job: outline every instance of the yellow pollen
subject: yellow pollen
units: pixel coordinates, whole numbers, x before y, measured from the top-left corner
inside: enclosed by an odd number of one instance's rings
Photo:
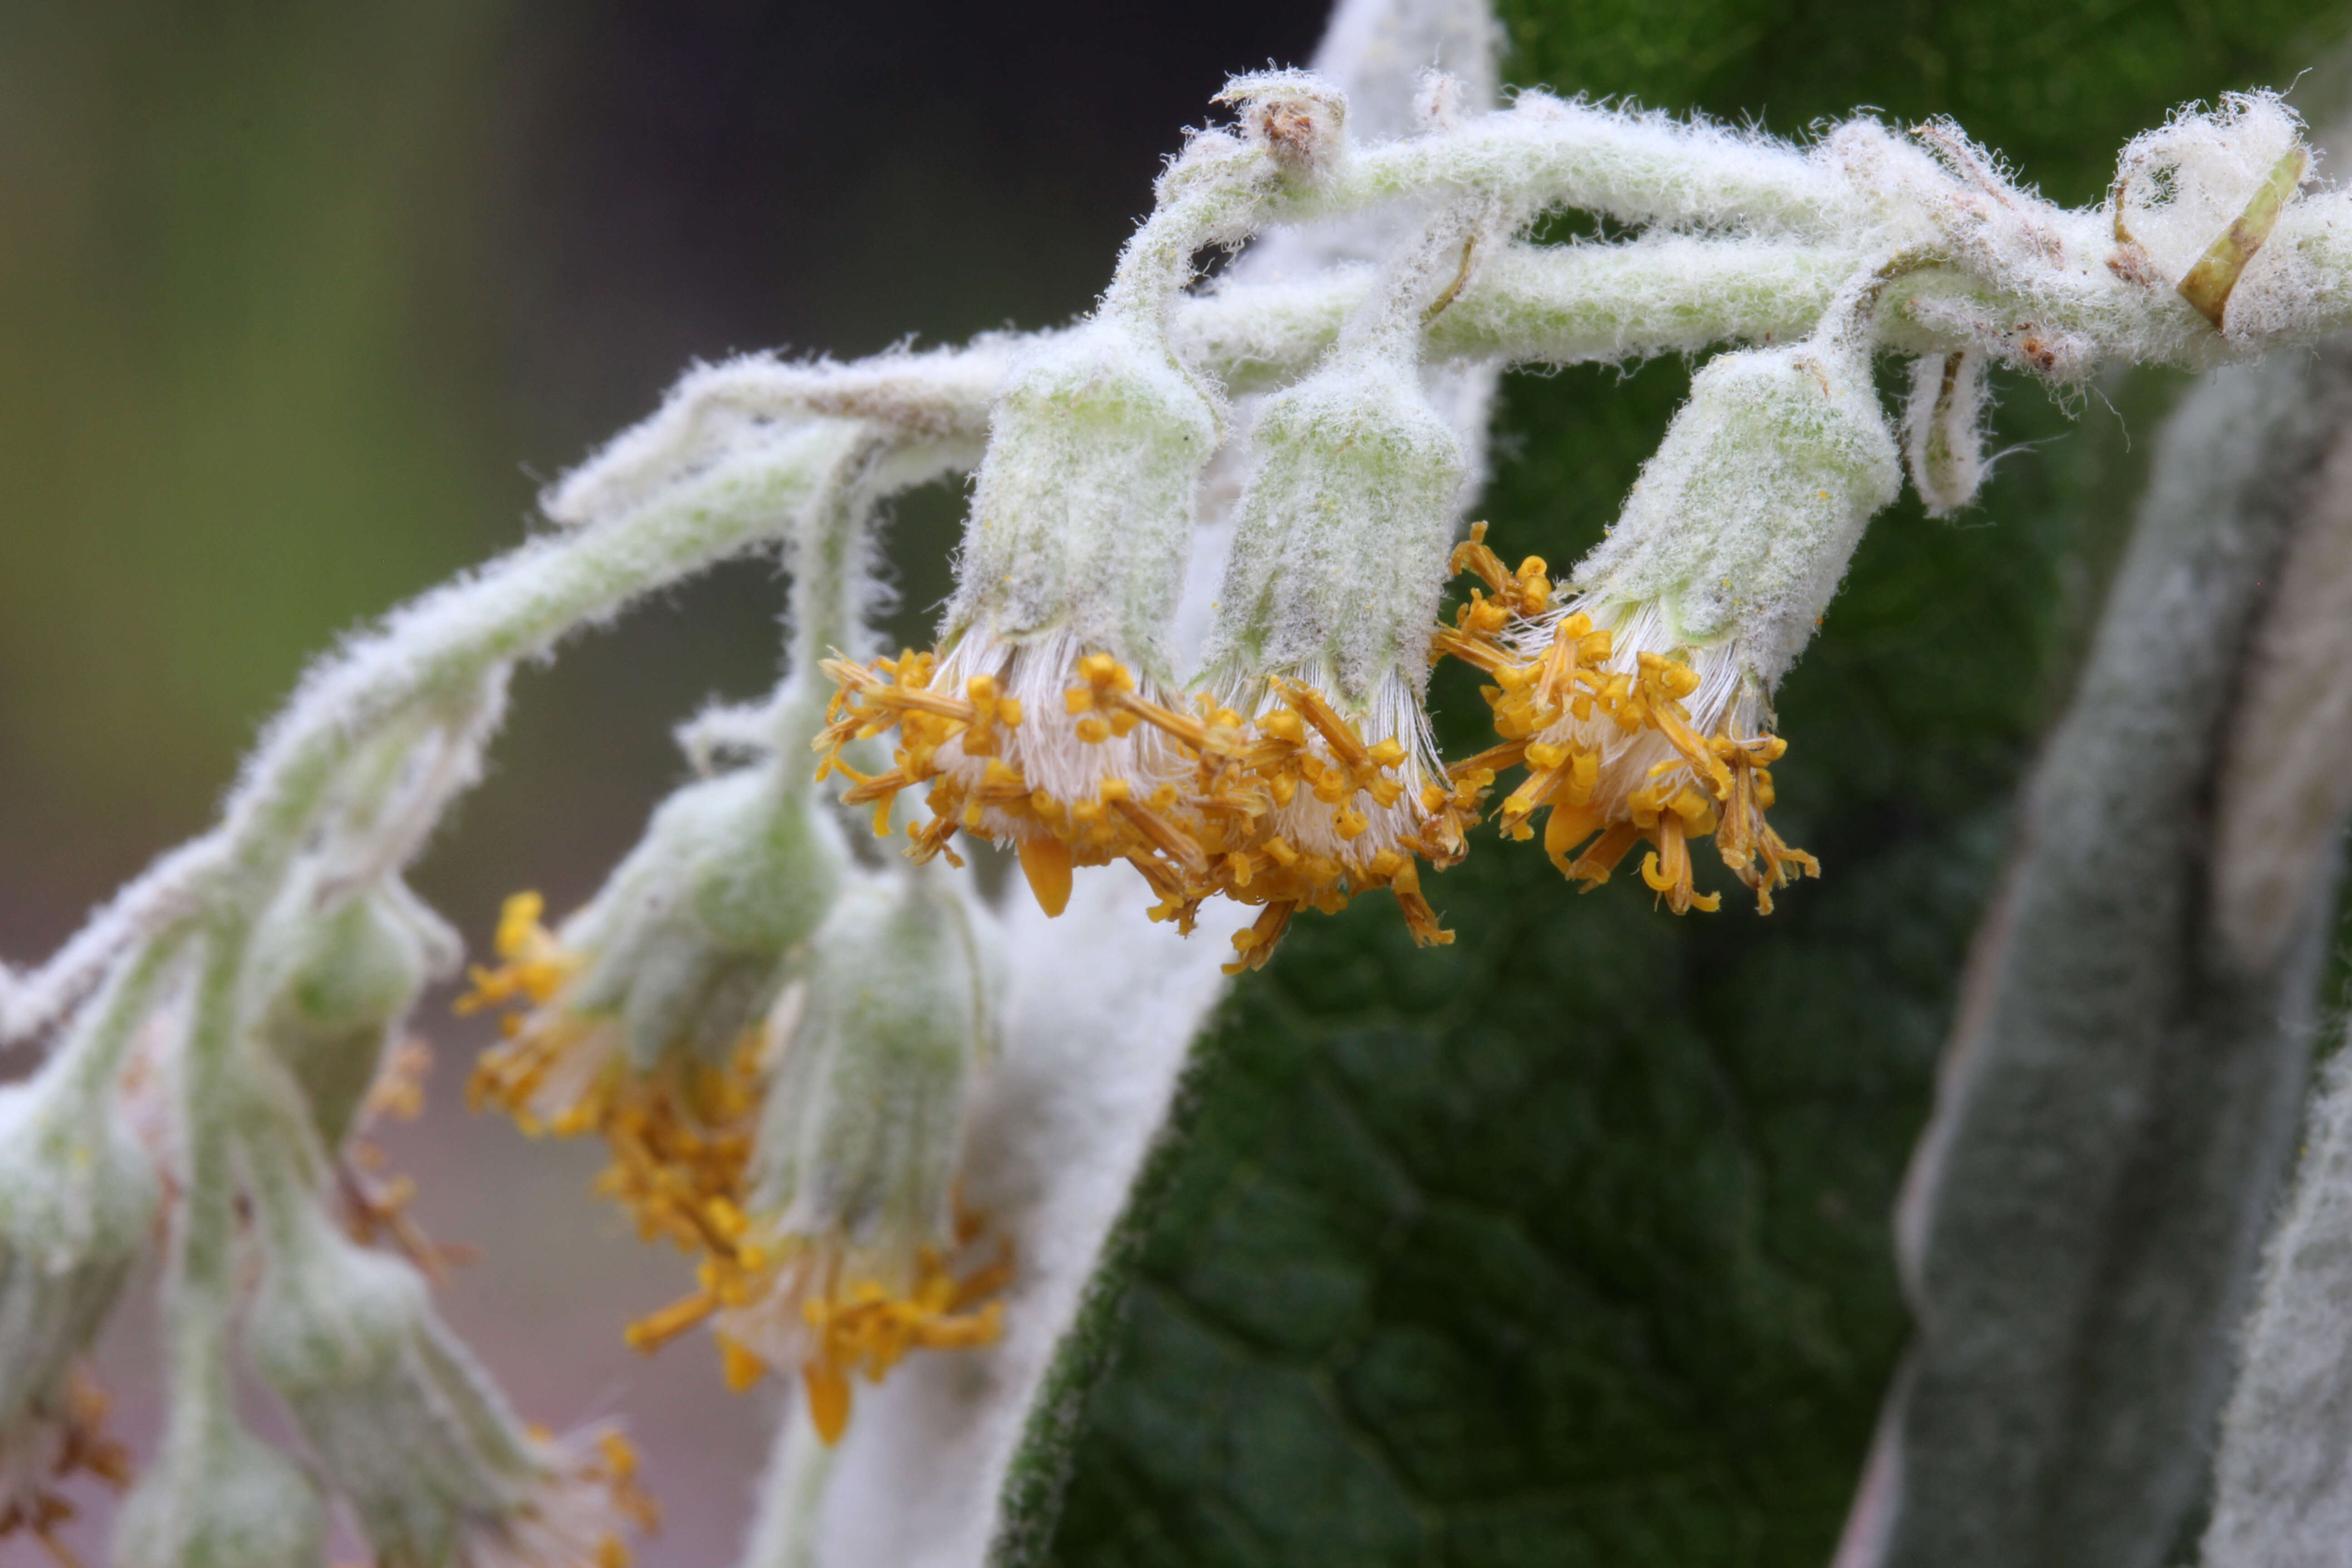
[[[1704,836],[1738,805],[1753,815],[1769,803],[1762,737],[1700,736],[1683,706],[1699,684],[1687,662],[1647,650],[1613,664],[1612,634],[1581,613],[1556,613],[1546,564],[1532,556],[1512,570],[1486,546],[1483,524],[1456,552],[1454,564],[1482,582],[1433,640],[1433,656],[1461,658],[1484,672],[1501,743],[1431,778],[1402,735],[1370,740],[1314,685],[1274,677],[1262,711],[1251,720],[1201,695],[1172,707],[1143,690],[1132,668],[1107,651],[1087,649],[1068,663],[1052,741],[1083,747],[1150,731],[1158,748],[1120,763],[1150,769],[1046,789],[1033,783],[1025,763],[1050,737],[1005,738],[1020,720],[997,675],[942,680],[938,656],[909,652],[866,665],[834,659],[824,668],[837,687],[819,745],[824,768],[853,777],[844,800],[877,809],[907,787],[924,790],[932,820],[910,831],[910,856],[945,855],[958,832],[1015,847],[1041,909],[1066,908],[1066,879],[1075,868],[1126,860],[1144,878],[1153,916],[1189,931],[1203,900],[1223,896],[1264,911],[1236,956],[1247,967],[1261,963],[1298,909],[1336,910],[1369,888],[1396,892],[1416,940],[1440,942],[1446,935],[1418,898],[1418,871],[1402,879],[1382,858],[1393,850],[1441,870],[1460,859],[1498,773],[1524,763],[1529,772],[1503,803],[1498,826],[1509,838],[1531,839],[1543,815],[1552,857],[1592,885],[1668,815],[1686,838]],[[1653,731],[1671,752],[1636,819],[1615,796],[1593,817],[1604,772],[1596,726],[1629,736]],[[1756,877],[1798,875],[1806,863],[1749,824],[1719,842],[1728,863]],[[847,773],[839,753],[849,742],[896,731],[894,767],[869,779]],[[1301,812],[1322,852],[1307,855],[1281,841]],[[1575,860],[1569,852],[1598,832],[1602,838]],[[1525,657],[1507,637],[1537,647]],[[1547,637],[1528,637],[1539,616]]]

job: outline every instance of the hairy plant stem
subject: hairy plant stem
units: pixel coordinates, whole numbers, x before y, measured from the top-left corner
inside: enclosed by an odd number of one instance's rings
[[[101,914],[90,939],[70,942],[50,968],[31,977],[5,1019],[10,1036],[33,1033],[73,1004],[117,953],[196,913],[251,921],[275,892],[284,868],[341,771],[370,737],[425,702],[466,700],[492,671],[540,653],[568,633],[727,557],[771,542],[782,520],[813,491],[822,475],[814,464],[764,455],[715,470],[677,498],[590,529],[536,539],[469,577],[422,597],[309,679],[247,766],[218,829],[172,855]]]
[[[239,1090],[234,1078],[237,1039],[237,995],[252,921],[236,912],[221,912],[201,924],[202,956],[179,1069],[184,1150],[174,1232],[166,1335],[169,1411],[165,1445],[203,1445],[234,1417],[226,1344],[236,1293],[234,1255],[236,1194],[233,1125]]]

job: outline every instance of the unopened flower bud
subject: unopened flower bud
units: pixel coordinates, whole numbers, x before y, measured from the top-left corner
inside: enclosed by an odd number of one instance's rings
[[[404,1262],[351,1243],[308,1199],[282,1189],[266,1199],[271,1255],[247,1322],[247,1342],[255,1371],[285,1403],[326,1485],[347,1503],[377,1562],[391,1568],[559,1568],[626,1562],[625,1537],[650,1517],[632,1481],[634,1458],[615,1432],[601,1431],[559,1440],[534,1435],[517,1420],[496,1388],[433,1311],[424,1279]]]
[[[224,1417],[167,1441],[158,1462],[132,1491],[117,1521],[112,1552],[117,1568],[314,1568],[326,1560],[326,1514],[315,1487],[294,1463]]]
[[[800,1369],[818,1432],[835,1441],[848,1418],[853,1373],[877,1381],[909,1350],[982,1345],[996,1337],[999,1309],[983,1300],[1004,1282],[1003,1262],[961,1273],[956,1266],[977,1227],[959,1215],[952,1198],[970,1078],[988,1042],[991,988],[972,909],[958,886],[938,869],[912,868],[861,879],[846,890],[814,942],[805,973],[780,1001],[772,1026],[774,1057],[754,1157],[747,1226],[739,1239],[707,1260],[701,1290],[639,1328],[641,1339],[661,1338],[715,1312],[732,1377],[746,1382],[763,1367]]]
[[[305,1093],[321,1142],[338,1148],[350,1131],[385,1055],[427,981],[453,967],[460,950],[455,934],[394,877],[383,877],[359,888],[337,889],[324,870],[293,876],[256,933],[250,1015],[255,1034],[288,1068]]]
[[[70,1041],[33,1082],[0,1087],[0,1536],[18,1523],[42,1528],[63,1513],[55,1488],[75,1470],[88,1470],[119,1486],[128,1480],[128,1458],[101,1431],[106,1402],[78,1368],[119,1298],[127,1274],[150,1242],[163,1194],[156,1170],[110,1095],[94,1094],[75,1078]]]
[[[29,1083],[0,1086],[0,1241],[13,1281],[20,1272],[58,1281],[72,1279],[92,1294],[111,1294],[96,1283],[122,1272],[149,1242],[162,1192],[152,1162],[110,1100],[96,1102],[60,1080],[66,1075],[45,1073]],[[13,1314],[0,1314],[0,1321],[17,1322]]]

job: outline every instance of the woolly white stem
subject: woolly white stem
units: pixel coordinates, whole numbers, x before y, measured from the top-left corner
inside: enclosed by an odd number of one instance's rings
[[[236,1182],[232,1149],[237,990],[249,933],[249,921],[232,917],[208,920],[193,1011],[178,1065],[184,1153],[174,1236],[166,1324],[167,1379],[170,1399],[166,1445],[206,1443],[221,1423],[233,1420],[226,1342],[236,1289],[233,1253]]]
[[[539,538],[475,574],[425,595],[311,672],[247,766],[218,829],[170,856],[113,902],[47,967],[18,984],[1,1021],[11,1037],[51,1023],[100,977],[111,956],[194,910],[224,900],[250,917],[275,889],[275,869],[341,765],[368,736],[419,703],[476,690],[490,670],[544,651],[565,633],[609,616],[630,600],[770,539],[820,482],[822,442],[806,436],[791,450],[729,462],[656,506],[573,533]]]
[[[796,1396],[789,1400],[773,1447],[759,1505],[740,1568],[815,1568],[820,1561],[819,1533],[827,1483],[833,1472],[835,1450],[822,1441],[807,1415],[805,1403]]]
[[[1562,206],[1599,213],[1624,221],[1825,235],[1869,222],[1869,212],[1854,188],[1823,162],[1775,139],[1659,113],[1633,113],[1529,91],[1512,110],[1470,121],[1457,131],[1391,142],[1361,152],[1331,182],[1297,198],[1282,216],[1289,220],[1325,216],[1386,202],[1454,193],[1496,195],[1530,207]]]
[[[181,954],[190,932],[183,926],[172,928],[144,944],[117,971],[104,993],[95,1002],[87,1027],[77,1030],[47,1070],[61,1075],[72,1092],[95,1108],[110,1093],[130,1047],[152,1011],[159,986]]]

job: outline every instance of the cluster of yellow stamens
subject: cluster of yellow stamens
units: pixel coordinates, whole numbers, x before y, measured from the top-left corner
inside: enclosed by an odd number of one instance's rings
[[[808,1394],[812,1417],[825,1443],[836,1441],[848,1421],[853,1372],[877,1383],[910,1351],[968,1349],[992,1343],[1000,1334],[1002,1304],[991,1300],[1010,1281],[1010,1252],[986,1266],[959,1276],[936,1248],[918,1251],[911,1283],[897,1289],[845,1262],[845,1248],[827,1239],[739,1232],[724,1246],[709,1247],[698,1267],[696,1289],[629,1327],[625,1339],[635,1349],[650,1352],[716,1316],[717,1340],[729,1385],[740,1393],[773,1368],[797,1363]],[[959,1248],[977,1236],[978,1222],[960,1215]]]
[[[1564,874],[1590,888],[1602,884],[1634,845],[1648,840],[1642,879],[1677,913],[1717,908],[1720,896],[1695,891],[1689,843],[1713,834],[1722,860],[1757,894],[1760,911],[1771,911],[1771,892],[1801,873],[1818,875],[1817,860],[1783,842],[1764,818],[1775,797],[1769,766],[1785,754],[1786,742],[1773,735],[1735,735],[1729,711],[1711,736],[1698,733],[1685,703],[1702,684],[1690,664],[1654,651],[1638,651],[1630,668],[1612,659],[1614,635],[1582,612],[1553,612],[1543,562],[1532,556],[1513,574],[1485,542],[1483,524],[1454,552],[1453,568],[1475,574],[1496,593],[1492,600],[1477,590],[1434,641],[1434,651],[1469,662],[1494,681],[1482,689],[1504,742],[1450,768],[1457,783],[1485,787],[1501,769],[1523,765],[1528,773],[1496,813],[1500,827],[1517,840],[1532,837],[1531,817],[1546,810],[1545,851]],[[1615,757],[1662,752],[1629,787],[1608,790],[1603,772]],[[1528,629],[1545,625],[1549,637],[1528,637]],[[1645,751],[1633,744],[1646,735],[1656,739]]]
[[[1545,848],[1566,874],[1589,887],[1601,884],[1636,843],[1650,842],[1642,877],[1676,913],[1717,908],[1720,896],[1696,891],[1689,842],[1708,836],[1769,912],[1771,890],[1817,863],[1782,842],[1763,819],[1784,742],[1769,735],[1699,734],[1685,706],[1700,679],[1682,659],[1644,650],[1625,668],[1612,664],[1613,636],[1582,613],[1555,613],[1545,563],[1532,556],[1513,573],[1486,543],[1480,523],[1450,563],[1484,582],[1433,640],[1432,656],[1461,658],[1492,678],[1485,691],[1503,743],[1447,768],[1445,779],[1419,784],[1415,832],[1351,856],[1377,808],[1395,807],[1407,793],[1407,748],[1393,738],[1370,744],[1314,686],[1276,678],[1267,709],[1253,721],[1200,696],[1190,714],[1139,694],[1133,674],[1106,653],[1077,658],[1061,716],[1078,744],[1097,744],[1150,725],[1181,763],[1170,776],[1140,781],[1104,775],[1087,798],[1067,799],[1032,785],[1005,742],[1054,718],[1030,715],[985,674],[954,690],[933,653],[824,665],[837,689],[818,745],[821,778],[836,770],[850,778],[845,802],[874,806],[877,834],[888,835],[890,807],[900,791],[925,786],[931,819],[909,830],[918,859],[945,853],[959,831],[1013,843],[1031,887],[1049,915],[1065,907],[1073,867],[1124,860],[1141,872],[1156,899],[1153,914],[1189,931],[1202,902],[1213,895],[1264,908],[1229,970],[1260,966],[1297,910],[1336,910],[1366,888],[1389,888],[1421,942],[1450,942],[1420,889],[1419,862],[1443,870],[1465,854],[1464,826],[1479,815],[1499,772],[1528,770],[1495,815],[1512,838],[1532,837],[1531,818],[1546,811]],[[1278,829],[1285,812],[1303,796],[1322,806],[1340,854],[1317,852]],[[1603,789],[1605,765],[1645,734],[1664,751],[1633,788]],[[895,731],[893,766],[868,776],[844,763],[845,746]],[[1521,649],[1532,627],[1549,625],[1549,637],[1531,657]]]
[[[520,1008],[500,1019],[505,1043],[483,1054],[467,1085],[470,1108],[503,1110],[528,1136],[601,1134],[613,1157],[594,1185],[632,1216],[644,1240],[667,1237],[688,1251],[726,1252],[746,1228],[740,1205],[756,1101],[757,1037],[747,1037],[726,1063],[665,1061],[646,1073],[634,1071],[618,1042],[617,1023],[563,1005],[563,992],[587,959],[569,950],[541,923],[543,900],[527,891],[507,900],[495,942],[501,965],[472,972],[473,989],[456,1005],[462,1014],[500,1005]]]
[[[1098,650],[1069,659],[1057,713],[1033,714],[990,673],[955,679],[930,652],[823,666],[834,684],[817,776],[845,775],[845,804],[873,806],[876,833],[887,837],[897,796],[921,787],[931,818],[910,830],[914,858],[954,857],[961,832],[1014,844],[1030,886],[1049,915],[1066,906],[1074,867],[1124,861],[1142,874],[1155,899],[1152,914],[1189,931],[1203,901],[1220,896],[1263,909],[1227,970],[1259,967],[1298,910],[1336,910],[1366,889],[1387,888],[1422,943],[1451,942],[1420,889],[1419,865],[1454,865],[1502,771],[1526,769],[1493,815],[1507,836],[1527,840],[1542,813],[1546,852],[1570,879],[1598,887],[1637,843],[1648,842],[1643,879],[1675,913],[1720,902],[1695,889],[1690,841],[1706,837],[1769,912],[1773,889],[1818,866],[1766,823],[1781,740],[1735,731],[1757,705],[1727,707],[1703,734],[1688,708],[1702,678],[1682,658],[1643,649],[1628,661],[1587,612],[1556,608],[1544,562],[1531,557],[1512,572],[1485,542],[1481,523],[1450,563],[1481,581],[1430,648],[1480,669],[1500,743],[1429,777],[1402,740],[1369,741],[1313,684],[1275,677],[1255,718],[1197,696],[1187,712],[1141,692],[1130,669]],[[911,1351],[982,1346],[998,1337],[1010,1256],[961,1274],[948,1255],[966,1252],[979,1227],[960,1212],[952,1247],[917,1249],[911,1266],[876,1267],[842,1238],[786,1233],[747,1218],[743,1200],[761,1086],[756,1030],[723,1065],[678,1061],[635,1072],[619,1045],[617,1022],[566,1005],[586,960],[545,929],[536,894],[509,899],[497,936],[498,967],[476,970],[461,1011],[507,1005],[506,1042],[484,1055],[469,1086],[474,1103],[505,1109],[528,1133],[601,1133],[614,1156],[596,1185],[630,1213],[646,1239],[666,1237],[699,1258],[696,1289],[628,1329],[629,1342],[647,1351],[710,1321],[732,1385],[747,1388],[769,1370],[797,1362],[817,1431],[829,1443],[846,1426],[854,1374],[877,1381]],[[1095,748],[1132,738],[1133,777],[1065,765]],[[1037,759],[1093,784],[1081,797],[1033,784],[1022,763]],[[892,765],[869,775],[844,760],[846,747],[893,733]]]
[[[959,1278],[928,1248],[918,1259],[917,1283],[905,1296],[894,1296],[877,1280],[860,1280],[835,1292],[805,1296],[801,1308],[814,1350],[802,1366],[813,1424],[825,1443],[838,1440],[850,1414],[852,1371],[877,1384],[912,1349],[971,1349],[994,1342],[1002,1331],[1003,1302],[991,1300],[1010,1279],[1009,1258]]]
[[[1012,1279],[1012,1251],[1003,1245],[991,1262],[959,1273],[949,1255],[931,1246],[914,1249],[908,1279],[888,1283],[838,1240],[786,1236],[730,1266],[705,1264],[701,1290],[668,1310],[688,1323],[719,1311],[718,1337],[730,1386],[747,1389],[771,1368],[798,1363],[814,1426],[827,1445],[838,1440],[850,1417],[853,1373],[877,1384],[911,1351],[973,1349],[993,1343],[1002,1332],[1001,1292]],[[961,1255],[978,1242],[985,1229],[981,1219],[958,1206],[953,1247]]]
[[[770,1345],[793,1342],[818,1429],[832,1443],[847,1423],[851,1372],[877,1382],[910,1350],[969,1348],[992,1342],[999,1334],[1001,1307],[988,1301],[1009,1279],[1009,1257],[959,1278],[935,1252],[919,1254],[911,1288],[898,1292],[843,1268],[839,1247],[799,1237],[766,1235],[745,1215],[744,1198],[759,1101],[759,1035],[748,1034],[726,1065],[667,1062],[639,1075],[609,1038],[610,1023],[566,1008],[563,992],[587,962],[544,927],[540,895],[521,892],[506,901],[495,943],[501,964],[472,972],[473,989],[457,1004],[462,1013],[499,1005],[518,1008],[500,1019],[507,1042],[485,1053],[467,1085],[472,1108],[505,1110],[529,1136],[602,1134],[613,1158],[593,1186],[632,1216],[642,1240],[667,1239],[698,1258],[696,1289],[627,1327],[626,1342],[648,1353],[722,1312],[737,1326],[717,1335],[730,1386],[747,1389],[770,1367]],[[959,1215],[959,1247],[977,1235],[977,1222]],[[762,1320],[782,1317],[787,1320],[781,1332],[762,1331]]]
[[[1367,889],[1386,888],[1397,900],[1416,939],[1427,944],[1452,941],[1420,889],[1418,861],[1444,868],[1464,853],[1463,826],[1479,807],[1476,795],[1432,783],[1420,786],[1416,833],[1351,853],[1372,825],[1369,808],[1396,807],[1411,786],[1407,747],[1392,738],[1369,742],[1322,693],[1300,680],[1274,680],[1268,708],[1253,721],[1201,696],[1189,714],[1139,694],[1133,673],[1107,653],[1076,658],[1060,716],[1076,745],[1095,745],[1149,726],[1175,762],[1169,776],[1139,781],[1104,775],[1087,797],[1070,800],[1032,784],[1020,767],[1001,754],[1007,733],[1053,721],[1023,712],[989,675],[967,679],[961,693],[940,689],[935,656],[910,652],[869,665],[835,658],[823,667],[838,687],[818,747],[826,753],[818,776],[838,771],[852,780],[845,802],[874,805],[877,834],[889,833],[889,807],[900,791],[925,785],[931,819],[910,831],[917,858],[945,853],[959,830],[1013,842],[1031,888],[1049,915],[1066,907],[1073,867],[1123,860],[1142,874],[1156,900],[1151,913],[1189,931],[1202,902],[1217,895],[1265,910],[1253,929],[1237,934],[1235,969],[1262,965],[1292,915],[1303,907],[1333,911]],[[1339,853],[1317,848],[1281,830],[1283,813],[1307,801],[1321,808]],[[896,730],[894,766],[873,775],[858,773],[842,759],[845,745]]]

